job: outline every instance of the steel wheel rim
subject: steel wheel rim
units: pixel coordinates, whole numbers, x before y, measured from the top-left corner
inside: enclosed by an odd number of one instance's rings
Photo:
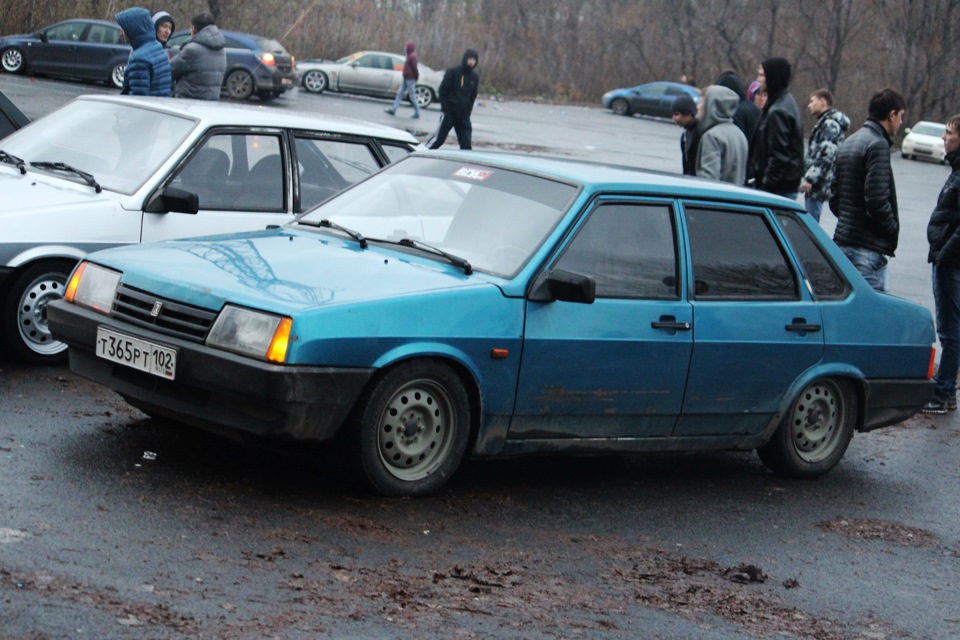
[[[18,311],[18,329],[22,340],[32,352],[42,355],[50,356],[61,352],[67,348],[66,344],[54,339],[50,331],[46,315],[46,308],[49,303],[62,298],[62,294],[65,284],[65,278],[51,274],[47,274],[33,281],[25,290],[20,300]]]
[[[242,99],[249,97],[252,93],[252,79],[246,74],[242,72],[235,72],[229,76],[227,85],[228,91],[231,97]]]
[[[429,105],[432,99],[432,94],[430,90],[426,87],[417,87],[415,91],[416,95],[416,99],[419,107],[423,108]]]
[[[113,70],[111,74],[111,78],[114,85],[119,88],[122,88],[124,80],[125,68],[126,65],[117,65]]]
[[[819,462],[829,457],[839,445],[844,431],[843,427],[847,418],[842,391],[833,382],[821,381],[807,387],[794,404],[790,418],[791,438],[796,451],[800,458],[809,463]]]
[[[19,70],[23,62],[22,54],[16,49],[10,48],[5,51],[2,56],[2,64],[4,69],[9,72],[15,72]]]
[[[386,470],[396,478],[406,481],[415,481],[423,479],[435,471],[449,454],[458,427],[451,397],[444,387],[428,379],[420,379],[409,382],[395,392],[387,403],[378,420],[378,452]]]
[[[325,89],[326,81],[322,73],[313,71],[308,73],[304,78],[304,84],[308,91],[315,92],[321,92]]]

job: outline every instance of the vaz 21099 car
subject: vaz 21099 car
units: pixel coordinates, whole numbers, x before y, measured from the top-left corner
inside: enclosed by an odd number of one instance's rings
[[[55,335],[68,343],[72,371],[108,386],[142,410],[209,429],[298,441],[340,440],[374,490],[391,495],[420,495],[437,491],[466,456],[722,449],[758,450],[763,461],[778,472],[801,477],[819,476],[838,464],[855,431],[869,431],[913,416],[930,397],[934,330],[930,312],[917,304],[874,292],[808,214],[788,200],[732,186],[637,170],[505,154],[418,152],[336,196],[284,227],[254,233],[117,248],[92,254],[73,272],[65,299],[51,305],[48,316]]]
[[[347,119],[265,110],[238,105],[174,99],[86,96],[0,140],[0,322],[10,353],[25,361],[46,362],[66,360],[66,345],[51,338],[46,319],[47,303],[61,296],[67,276],[79,260],[89,252],[111,246],[165,239],[263,228],[269,224],[283,224],[337,192],[420,146],[408,132]]]

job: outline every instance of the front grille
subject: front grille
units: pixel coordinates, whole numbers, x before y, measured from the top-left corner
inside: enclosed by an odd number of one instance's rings
[[[147,292],[121,284],[116,293],[112,312],[112,316],[138,326],[150,328],[160,333],[174,336],[194,342],[203,342],[218,313],[158,297]],[[154,309],[159,306],[158,314],[154,315]]]

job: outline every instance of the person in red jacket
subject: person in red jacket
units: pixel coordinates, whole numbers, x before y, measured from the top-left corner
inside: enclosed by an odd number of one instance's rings
[[[408,40],[405,44],[406,58],[404,64],[402,74],[402,80],[392,107],[385,111],[391,115],[395,115],[405,94],[408,95],[411,102],[415,110],[412,118],[416,119],[420,117],[420,112],[416,94],[416,83],[419,78],[418,65],[418,57],[415,51],[415,42]]]

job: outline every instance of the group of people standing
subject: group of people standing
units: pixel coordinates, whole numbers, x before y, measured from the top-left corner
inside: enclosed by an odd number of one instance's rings
[[[707,88],[694,116],[692,98],[680,97],[673,104],[673,120],[682,127],[681,146],[684,173],[747,185],[794,200],[803,192],[808,212],[819,222],[825,201],[838,219],[833,237],[836,244],[873,289],[884,293],[889,291],[888,262],[898,247],[900,224],[897,196],[891,161],[892,140],[902,125],[907,103],[897,91],[889,88],[876,92],[869,101],[866,120],[861,128],[846,138],[851,119],[833,107],[833,95],[827,89],[818,89],[809,96],[808,111],[818,119],[805,145],[800,107],[788,89],[792,71],[788,60],[770,57],[759,66],[757,79],[737,104],[739,78],[725,71],[713,86]],[[930,414],[957,410],[957,377],[960,372],[960,114],[949,119],[943,137],[947,161],[953,169],[940,193],[927,228],[937,331],[942,350],[940,364],[935,379],[935,395],[922,410]],[[749,123],[758,112],[754,130]]]
[[[191,21],[191,40],[181,47],[168,48],[168,41],[175,28],[173,18],[163,10],[152,15],[144,8],[134,7],[116,14],[116,20],[133,49],[125,69],[122,93],[132,95],[185,98],[207,100],[218,100],[226,68],[226,42],[219,30],[212,15],[208,13],[196,14]]]

